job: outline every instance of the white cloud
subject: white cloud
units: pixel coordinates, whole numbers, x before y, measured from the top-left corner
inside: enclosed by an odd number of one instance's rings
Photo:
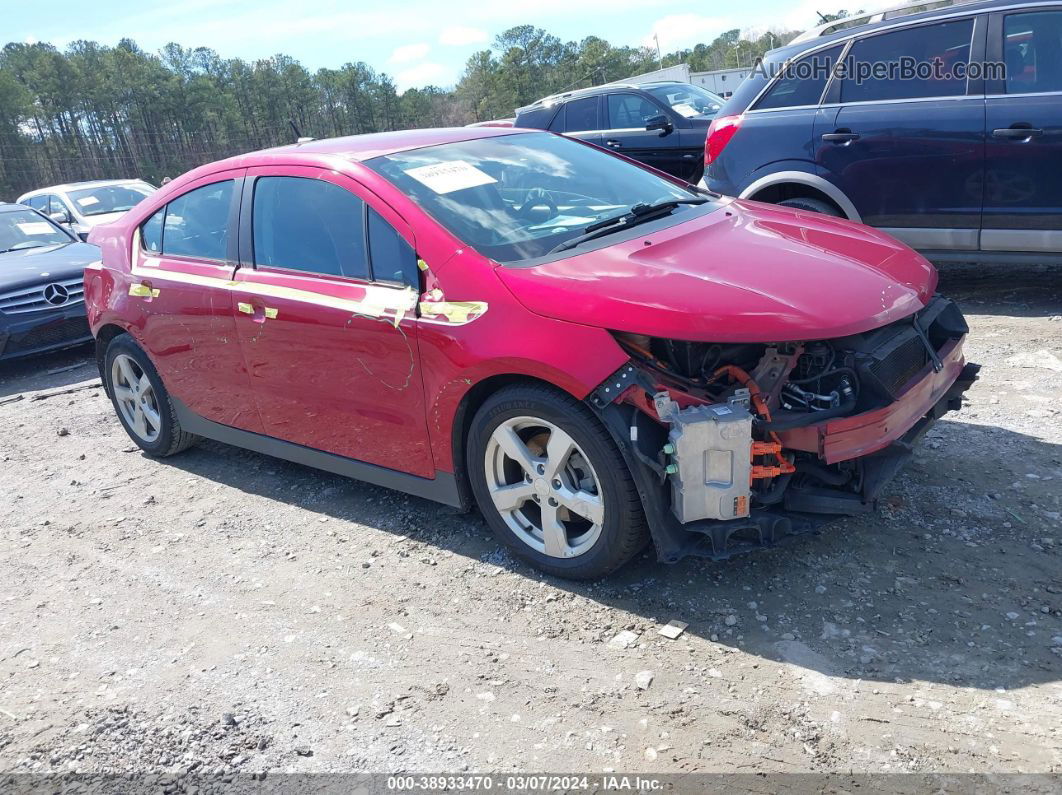
[[[442,64],[431,62],[425,62],[401,71],[395,75],[395,82],[399,92],[414,87],[420,88],[430,84],[441,85],[452,80],[452,73]]]
[[[641,41],[644,46],[655,48],[654,34],[658,37],[661,50],[666,52],[681,48],[691,47],[698,43],[711,41],[724,31],[739,27],[733,20],[725,17],[710,17],[692,13],[671,15],[662,18],[653,23],[650,34]]]
[[[489,39],[489,35],[486,31],[476,28],[458,25],[453,25],[443,29],[439,37],[439,43],[446,46],[466,46],[474,44],[486,43]]]
[[[421,60],[426,57],[431,48],[427,43],[416,43],[407,45],[400,46],[394,49],[388,60],[390,63],[397,64],[407,63]]]

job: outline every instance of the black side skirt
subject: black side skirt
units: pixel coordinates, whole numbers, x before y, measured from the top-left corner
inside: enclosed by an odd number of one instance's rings
[[[190,410],[185,404],[171,396],[171,400],[182,428],[186,431],[217,441],[343,476],[392,489],[455,507],[462,508],[462,502],[454,473],[437,471],[434,479],[420,477],[278,439],[273,437],[242,430],[206,419]]]

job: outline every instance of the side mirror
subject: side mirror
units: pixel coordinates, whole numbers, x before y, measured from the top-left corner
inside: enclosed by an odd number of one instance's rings
[[[48,217],[57,224],[71,224],[71,219],[67,210],[59,210],[48,214]]]
[[[674,128],[670,119],[663,114],[651,117],[646,120],[645,129],[648,131],[657,130],[661,131],[660,135],[664,136],[672,132]]]

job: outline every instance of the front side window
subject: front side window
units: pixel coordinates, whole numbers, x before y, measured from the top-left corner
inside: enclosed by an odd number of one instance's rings
[[[513,263],[545,256],[560,244],[583,234],[590,224],[628,212],[634,205],[696,199],[697,193],[600,150],[566,137],[537,133],[516,133],[410,150],[366,160],[365,164],[390,181],[460,240],[500,263]],[[680,222],[703,208],[680,203],[668,217]]]
[[[725,102],[721,97],[698,86],[687,84],[678,83],[658,86],[649,86],[645,90],[659,100],[665,103],[674,111],[680,115],[687,118],[710,119],[717,115]]]
[[[564,132],[580,132],[600,129],[599,114],[599,102],[598,97],[594,96],[571,101],[564,106]]]
[[[145,183],[135,183],[131,184],[103,186],[69,191],[68,196],[83,217],[128,211],[153,192],[152,188]]]
[[[373,280],[389,282],[411,286],[418,286],[419,280],[416,254],[413,249],[397,231],[373,209],[368,209],[368,236]]]
[[[965,70],[969,60],[973,23],[972,18],[927,25],[874,36],[855,42],[845,60],[845,77],[841,89],[841,103],[957,96],[965,94],[967,84]]]
[[[30,209],[0,212],[0,254],[8,252],[55,245],[72,243],[72,237],[52,222]],[[0,272],[4,268],[0,263]]]
[[[1045,11],[1039,12],[1006,15],[1004,22],[1004,61],[1006,69],[1006,92],[1010,94],[1062,92],[1062,11]]]
[[[661,109],[647,99],[639,95],[631,94],[613,94],[608,96],[609,128],[614,129],[623,129],[644,128],[648,119],[662,114]]]
[[[841,47],[837,46],[804,57],[785,67],[777,80],[767,93],[756,105],[754,109],[774,109],[818,105],[840,51]]]
[[[300,177],[270,176],[257,179],[254,186],[252,221],[255,265],[283,268],[314,273],[363,279],[368,278],[368,266],[365,248],[364,217],[364,202],[349,191],[327,181]]]
[[[227,256],[229,225],[229,213],[234,187],[232,179],[197,188],[173,200],[167,205],[164,219],[161,250],[165,255],[217,260],[225,260]],[[146,222],[151,224],[155,216]]]

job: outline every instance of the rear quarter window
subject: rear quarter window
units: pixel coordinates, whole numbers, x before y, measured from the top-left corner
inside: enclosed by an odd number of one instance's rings
[[[537,129],[548,129],[550,124],[559,109],[555,106],[530,109],[521,113],[517,117],[514,126],[519,127]]]
[[[788,66],[784,68],[765,96],[757,102],[753,109],[760,110],[817,105],[827,84],[832,69],[842,49],[841,44],[831,48],[815,52],[794,61]]]

